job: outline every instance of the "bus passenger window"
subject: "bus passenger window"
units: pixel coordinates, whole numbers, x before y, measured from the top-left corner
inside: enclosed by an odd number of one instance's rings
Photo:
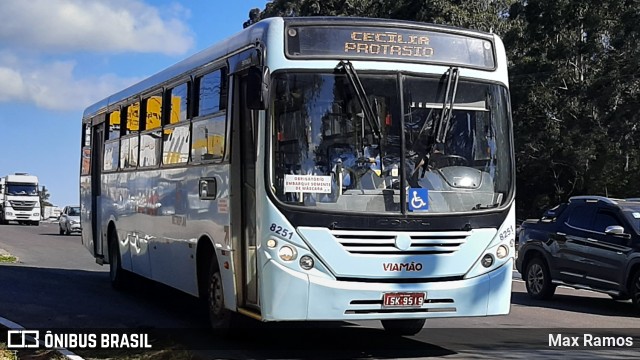
[[[183,84],[179,85],[170,90],[170,112],[169,123],[174,124],[179,122],[184,121],[188,118],[187,113],[189,96],[188,98],[188,82]]]
[[[126,107],[126,129],[125,133],[128,134],[134,132],[140,131],[140,102],[136,102]]]
[[[197,162],[201,162],[215,160],[222,160],[224,156],[226,126],[225,115],[198,121],[194,121],[192,133],[193,140],[191,148],[191,153],[192,161]]]
[[[116,140],[105,143],[103,165],[103,171],[114,171],[118,169],[119,151],[119,142],[120,141]]]
[[[177,164],[186,163],[188,160],[189,154],[190,132],[189,125],[184,125],[182,126],[177,126],[169,128],[166,127],[163,131],[163,164]]]
[[[217,71],[210,73],[198,78],[198,109],[197,116],[204,116],[215,113],[225,108],[222,102],[222,89],[224,85],[222,79],[222,70],[217,70]]]
[[[120,110],[116,110],[116,111],[111,112],[108,117],[108,140],[116,139],[119,138],[120,134],[120,125],[121,123]]]
[[[91,154],[91,148],[89,147],[83,147],[82,152],[81,174],[82,175],[88,175],[90,174]]]
[[[162,96],[158,95],[155,95],[145,100],[145,113],[146,117],[145,124],[145,130],[151,130],[156,129],[161,127],[162,123]]]
[[[121,169],[125,169],[134,168],[137,166],[138,158],[138,148],[139,140],[136,134],[135,136],[126,138],[126,137],[121,138],[120,161],[120,165]]]
[[[161,155],[161,142],[162,136],[160,131],[154,131],[141,135],[140,152],[140,166],[144,167],[155,166],[159,164],[159,160]]]

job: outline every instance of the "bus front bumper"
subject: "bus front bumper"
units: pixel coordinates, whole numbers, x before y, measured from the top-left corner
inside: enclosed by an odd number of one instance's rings
[[[263,321],[296,320],[362,320],[385,319],[437,318],[452,317],[501,315],[509,313],[512,284],[513,258],[493,271],[474,278],[452,281],[416,283],[362,282],[332,280],[312,276],[286,268],[274,261],[270,261],[265,265],[263,273],[264,288],[261,301]],[[386,307],[382,305],[383,293],[426,293],[425,302],[421,307]],[[267,288],[272,290],[270,294],[264,292]]]

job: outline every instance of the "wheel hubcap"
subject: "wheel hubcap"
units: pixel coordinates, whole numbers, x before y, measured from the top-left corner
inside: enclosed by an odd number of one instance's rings
[[[529,271],[527,277],[527,284],[529,285],[529,289],[536,294],[540,293],[543,287],[544,281],[544,274],[541,266],[537,264],[530,265]]]
[[[223,297],[221,281],[219,273],[215,273],[212,278],[209,291],[210,291],[210,309],[214,315],[218,315],[221,313],[223,305]]]

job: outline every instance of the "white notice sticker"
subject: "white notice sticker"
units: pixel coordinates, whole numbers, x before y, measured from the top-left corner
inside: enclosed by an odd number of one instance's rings
[[[640,219],[640,213],[638,212],[633,212],[632,214],[635,219]]]
[[[285,175],[284,184],[284,193],[296,193],[300,192],[307,193],[331,193],[331,176],[302,175]]]

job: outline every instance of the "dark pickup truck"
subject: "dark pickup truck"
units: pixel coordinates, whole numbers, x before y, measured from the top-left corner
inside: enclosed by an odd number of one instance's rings
[[[623,200],[597,196],[578,196],[545,212],[544,216],[538,220],[527,220],[520,226],[518,255],[516,266],[526,284],[527,291],[530,296],[537,299],[548,299],[552,297],[558,284],[576,288],[592,290],[609,294],[614,300],[627,300],[631,298],[636,310],[640,312],[640,199],[629,199]]]

